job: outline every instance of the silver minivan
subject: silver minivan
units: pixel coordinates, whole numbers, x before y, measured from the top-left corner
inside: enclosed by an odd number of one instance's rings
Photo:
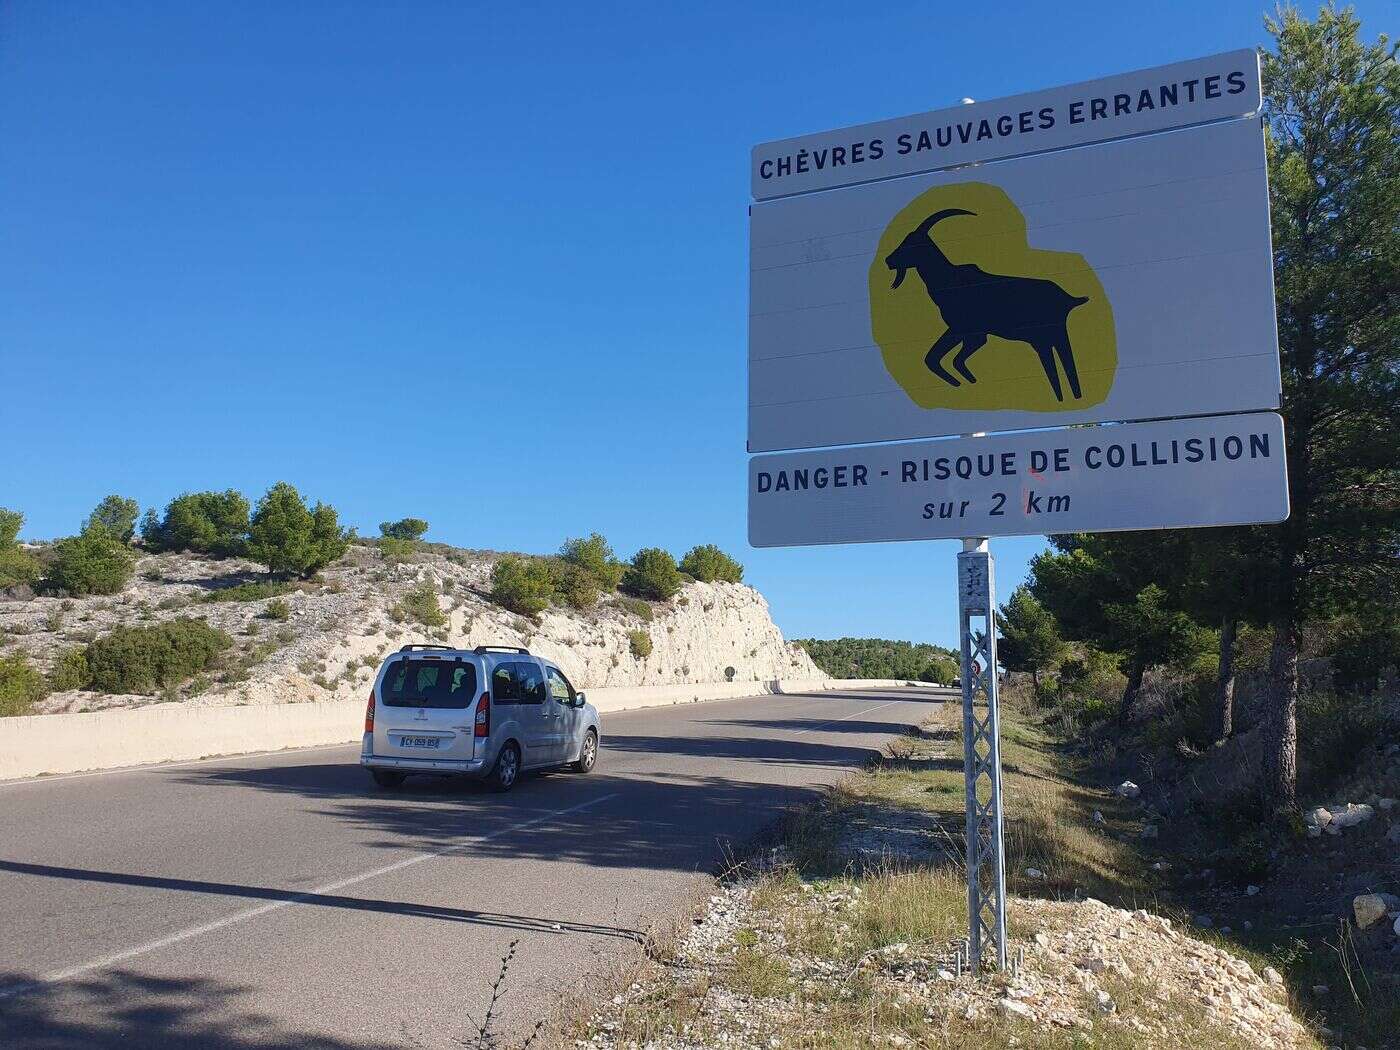
[[[411,644],[388,657],[379,670],[368,701],[360,761],[380,787],[398,788],[409,774],[481,778],[498,791],[510,791],[523,771],[566,767],[585,774],[596,764],[600,739],[599,714],[556,665],[519,647],[481,646],[468,650],[436,645]]]

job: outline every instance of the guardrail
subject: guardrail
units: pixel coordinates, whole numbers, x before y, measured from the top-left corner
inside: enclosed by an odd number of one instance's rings
[[[226,707],[168,704],[94,712],[0,718],[0,780],[295,748],[355,742],[361,739],[365,704],[359,700]],[[814,679],[628,687],[608,687],[586,690],[588,698],[601,712],[608,712],[740,697],[859,688],[888,688],[919,684],[902,681]]]

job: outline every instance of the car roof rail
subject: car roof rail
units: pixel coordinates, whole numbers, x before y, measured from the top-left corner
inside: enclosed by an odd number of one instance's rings
[[[473,651],[478,654],[485,654],[493,652],[503,652],[527,655],[531,655],[527,647],[500,645],[486,645],[477,645]]]
[[[401,653],[430,650],[435,651],[455,651],[454,647],[446,645],[426,643],[410,643],[401,647],[399,651]]]

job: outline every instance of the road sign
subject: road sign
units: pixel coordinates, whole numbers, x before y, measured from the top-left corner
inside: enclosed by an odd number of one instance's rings
[[[1111,140],[1252,113],[1262,104],[1257,53],[1246,49],[1051,89],[838,130],[765,143],[753,149],[751,159],[751,194],[758,200]]]
[[[1159,135],[777,200],[752,206],[750,252],[749,449],[754,452],[1096,422],[1277,409],[1280,388],[1264,146],[1259,121],[1246,118]]]
[[[1243,51],[1022,96],[767,144],[753,150],[750,238],[749,447],[749,473],[749,542],[763,546],[964,538],[958,558],[970,956],[976,970],[990,945],[1000,970],[1007,966],[993,563],[986,536],[1278,522],[1289,512],[1282,419],[1277,415],[1280,388],[1268,207],[1257,56]],[[872,442],[996,431],[991,436],[878,445]]]
[[[1282,419],[1274,413],[1258,413],[790,453],[751,457],[749,473],[749,541],[756,547],[1209,526],[1283,521],[1289,513]]]

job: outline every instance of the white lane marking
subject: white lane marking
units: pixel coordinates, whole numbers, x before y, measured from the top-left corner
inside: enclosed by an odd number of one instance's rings
[[[263,904],[213,921],[176,932],[160,939],[65,969],[48,973],[26,982],[0,987],[0,999],[8,998],[43,985],[54,984],[195,938],[233,926],[281,909],[306,902],[314,897],[334,893],[363,882],[456,852],[460,852],[503,835],[586,809],[619,796],[621,792],[614,792],[571,807],[564,808],[475,838],[469,841],[414,855],[383,866],[326,884],[288,898]]]
[[[169,770],[220,762],[232,764],[242,759],[253,759],[327,750],[361,748],[360,742],[345,743],[281,749],[274,751],[254,752],[210,757],[202,759],[167,763],[155,763],[57,775],[42,775],[24,778],[0,780],[0,788],[28,785],[40,785],[69,780],[126,773],[156,773]]]

